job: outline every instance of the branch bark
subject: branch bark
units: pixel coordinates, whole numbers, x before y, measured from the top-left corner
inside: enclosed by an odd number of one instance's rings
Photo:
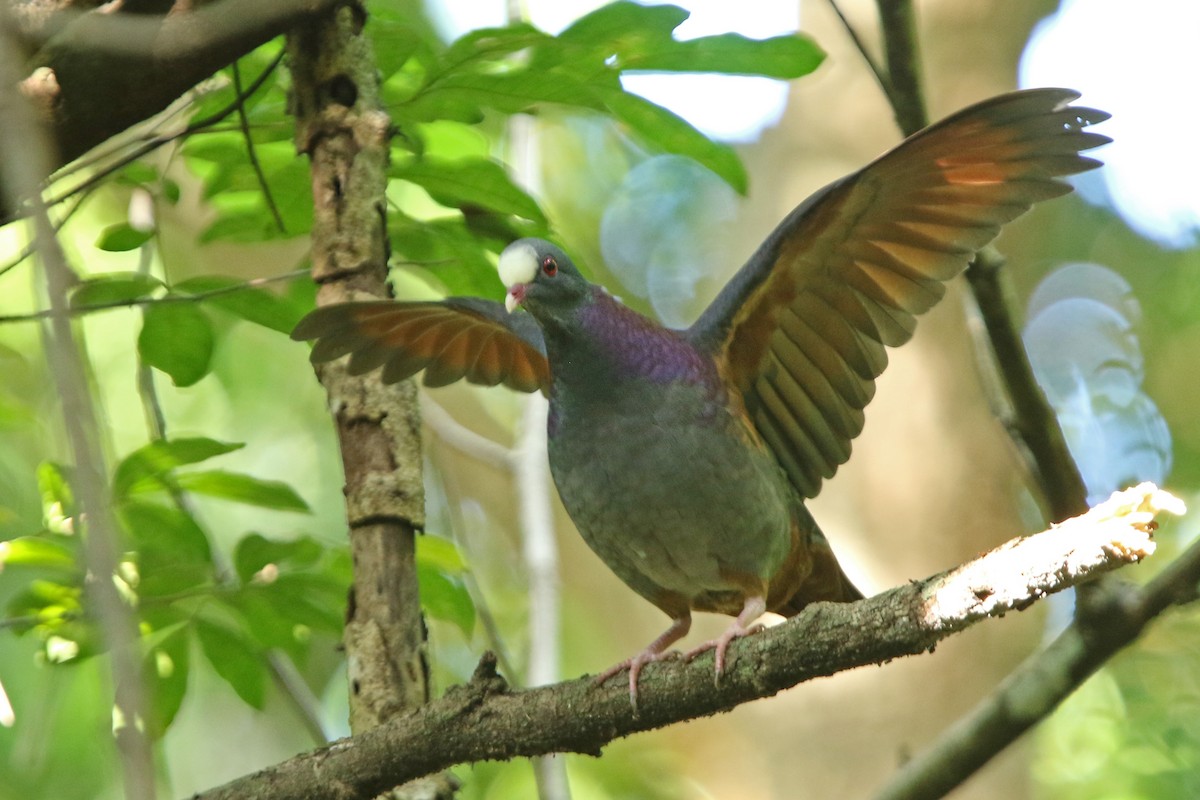
[[[590,677],[516,693],[495,672],[495,658],[486,655],[469,684],[451,689],[443,698],[354,737],[308,753],[196,796],[196,800],[211,800],[251,796],[264,800],[309,797],[368,798],[406,781],[459,763],[561,752],[598,754],[603,746],[618,737],[732,709],[740,703],[766,697],[804,681],[856,667],[929,651],[941,640],[986,618],[1025,608],[1046,595],[1149,555],[1155,549],[1151,536],[1158,512],[1182,508],[1178,501],[1148,484],[1123,492],[1079,518],[1033,536],[1016,539],[957,569],[851,604],[815,604],[790,621],[732,645],[726,672],[714,687],[711,655],[693,661],[652,664],[643,672],[638,714],[631,711],[625,684],[616,680],[598,688]],[[1200,563],[1194,563],[1190,575],[1195,581]]]
[[[31,58],[19,87],[33,103],[56,143],[51,169],[73,160],[96,145],[165,109],[174,100],[222,67],[301,22],[345,0],[218,0],[189,11],[164,15],[65,10],[48,15],[36,26],[29,22],[24,25],[26,38],[41,37],[41,47]]]
[[[354,574],[344,635],[350,691],[350,728],[357,737],[430,700],[425,626],[418,595],[415,538],[425,524],[419,410],[413,381],[385,387],[375,376],[348,376],[343,364],[322,365],[316,372],[330,397],[346,476],[345,490]],[[295,29],[289,40],[298,151],[310,156],[314,199],[312,277],[319,285],[318,304],[391,296],[386,282],[388,255],[385,196],[391,125],[379,99],[378,74],[370,44],[363,34],[364,10],[347,4],[329,17]],[[456,784],[450,776],[437,776],[418,792],[423,798],[450,794]]]
[[[1047,715],[1120,649],[1134,641],[1150,621],[1173,605],[1197,600],[1197,581],[1200,576],[1200,543],[1195,543],[1143,588],[1110,579],[1101,584],[1100,597],[1094,598],[1087,609],[1098,624],[1068,627],[1054,642],[1025,661],[987,698],[939,737],[938,744],[904,766],[875,800],[937,800],[959,785],[992,758]]]

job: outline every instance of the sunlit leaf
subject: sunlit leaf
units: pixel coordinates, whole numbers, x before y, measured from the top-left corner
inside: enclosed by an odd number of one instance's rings
[[[308,512],[309,506],[291,487],[281,482],[264,480],[248,475],[217,470],[211,471],[182,473],[175,476],[177,485],[186,490],[245,504],[278,510]]]
[[[44,536],[25,536],[0,542],[0,570],[7,566],[21,566],[40,567],[73,571],[76,567],[76,556],[73,549],[67,543],[76,541],[59,536],[57,540]]]
[[[461,67],[465,63],[481,60],[492,60],[515,53],[528,48],[540,45],[552,45],[554,38],[526,23],[517,23],[503,28],[483,28],[470,31],[451,44],[440,58],[442,68],[448,70]]]
[[[304,568],[315,564],[324,552],[324,547],[311,537],[301,537],[285,540],[268,538],[256,533],[251,533],[241,539],[235,547],[233,559],[235,569],[241,580],[247,583],[268,564],[274,564],[283,568]]]
[[[171,594],[211,582],[215,571],[209,541],[202,528],[188,513],[177,508],[149,502],[127,501],[118,507],[118,515],[135,546],[139,576],[137,588],[138,594],[159,596]]]
[[[81,308],[130,302],[150,295],[162,286],[161,281],[148,274],[127,272],[92,276],[81,283],[71,292],[70,303],[73,308]]]
[[[170,375],[176,385],[182,387],[191,386],[208,374],[215,342],[215,336],[208,316],[192,302],[155,303],[145,308],[142,328],[138,337],[138,352],[143,362]]]
[[[162,738],[176,717],[187,691],[190,662],[190,633],[187,625],[179,624],[169,630],[149,647],[143,658],[142,672],[148,691],[148,706],[149,718],[147,728],[151,738]]]
[[[155,167],[143,161],[133,161],[123,167],[114,177],[116,182],[124,185],[141,186],[158,182],[159,174]]]
[[[459,574],[467,568],[459,550],[453,541],[439,536],[427,534],[416,539],[416,557],[418,562],[432,568],[448,574]]]
[[[811,39],[798,35],[784,35],[761,40],[752,39],[736,33],[730,33],[672,42],[670,46],[655,48],[628,58],[621,64],[626,70],[637,70],[677,72],[707,72],[761,76],[782,79],[791,79],[810,73],[822,63],[825,54]]]
[[[71,483],[74,477],[74,470],[69,466],[47,461],[37,465],[37,482],[44,512],[47,516],[54,515],[60,518],[71,517],[75,512],[75,501]]]
[[[212,275],[192,277],[173,286],[175,292],[197,295],[196,294],[218,293],[203,299],[204,303],[214,305],[243,319],[283,333],[289,333],[306,311],[277,294],[262,288],[245,286],[245,282],[231,277]]]
[[[709,139],[679,116],[643,98],[616,89],[600,93],[610,112],[620,121],[627,125],[642,138],[665,151],[689,157],[718,175],[737,191],[744,194],[747,187],[747,178],[744,167],[732,148]]]
[[[198,463],[214,457],[232,452],[242,448],[245,444],[223,442],[204,437],[181,437],[168,440],[155,441],[134,451],[121,460],[114,473],[113,492],[118,499],[126,497],[142,481],[151,479],[151,485],[142,488],[156,489],[161,488],[160,479],[179,466]]]
[[[144,244],[154,236],[154,230],[144,231],[135,229],[127,223],[118,223],[103,229],[96,241],[95,246],[101,250],[113,252],[122,252],[136,249]]]
[[[465,159],[454,161],[437,161],[429,159],[416,159],[394,166],[391,171],[392,176],[421,186],[438,202],[448,207],[477,206],[507,214],[515,214],[541,223],[545,223],[545,216],[536,201],[514,183],[500,165],[494,161],[485,159]]]
[[[238,632],[202,619],[197,619],[194,627],[205,656],[219,676],[227,682],[244,702],[260,711],[264,706],[267,674],[265,663],[253,642]]]
[[[475,606],[465,586],[460,579],[453,577],[434,567],[417,562],[417,570],[421,605],[431,617],[450,622],[458,627],[469,639],[474,629],[475,621]]]

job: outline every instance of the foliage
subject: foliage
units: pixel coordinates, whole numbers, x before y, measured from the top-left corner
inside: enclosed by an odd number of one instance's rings
[[[318,694],[334,672],[327,658],[340,636],[351,563],[342,537],[318,534],[305,494],[255,464],[283,465],[260,428],[243,442],[223,441],[232,425],[200,407],[245,409],[239,394],[271,372],[266,363],[236,364],[228,355],[276,346],[314,302],[300,280],[281,292],[271,284],[303,273],[220,274],[190,266],[198,250],[285,244],[309,233],[313,216],[307,164],[295,154],[287,106],[288,74],[278,63],[279,41],[244,56],[197,90],[187,111],[195,126],[179,144],[98,175],[101,190],[83,200],[83,212],[62,231],[84,273],[68,299],[89,341],[101,393],[125,398],[109,434],[115,451],[107,481],[122,540],[118,587],[137,614],[153,736],[162,737],[176,720],[204,662],[246,705],[261,710],[271,701],[276,655],[289,660]],[[371,25],[387,108],[394,121],[389,223],[395,266],[437,292],[497,295],[494,255],[515,237],[554,234],[548,215],[495,158],[507,117],[557,106],[612,119],[644,147],[692,157],[744,192],[746,173],[731,148],[708,139],[669,111],[624,91],[619,80],[625,70],[714,71],[793,78],[815,69],[823,55],[799,35],[756,41],[725,34],[680,43],[671,34],[688,14],[679,8],[622,2],[606,6],[553,37],[525,24],[473,32],[447,46],[399,4],[374,3]],[[15,455],[1,458],[0,521],[0,596],[6,615],[0,635],[26,644],[19,653],[60,670],[78,669],[105,651],[89,601],[82,546],[89,524],[76,513],[75,476],[56,434],[42,441],[38,408],[46,405],[44,367],[18,350],[3,349],[0,361],[10,379],[0,390],[0,435]],[[428,615],[472,637],[478,613],[466,589],[466,567],[452,542],[426,535],[417,552],[422,603]],[[85,796],[60,780],[66,765],[50,759],[0,791],[16,796],[39,784],[64,796]],[[64,171],[62,200],[73,199],[74,167]],[[128,405],[143,406],[149,425],[139,425]],[[70,723],[48,709],[49,731]],[[87,716],[98,723],[104,708]]]

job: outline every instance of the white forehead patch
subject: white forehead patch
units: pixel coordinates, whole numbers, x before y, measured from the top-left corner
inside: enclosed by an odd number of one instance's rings
[[[517,243],[509,246],[501,253],[497,267],[499,276],[504,285],[510,288],[515,285],[531,282],[536,276],[538,268],[538,261],[536,253],[532,246],[522,243]]]

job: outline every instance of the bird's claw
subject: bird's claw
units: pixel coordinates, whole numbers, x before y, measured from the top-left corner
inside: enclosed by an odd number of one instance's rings
[[[596,677],[594,681],[595,686],[601,686],[611,678],[628,669],[629,675],[629,693],[632,709],[635,715],[638,711],[638,680],[642,669],[645,665],[656,662],[678,660],[684,656],[677,650],[671,650],[663,652],[654,652],[646,650],[613,666]]]
[[[704,643],[687,652],[684,657],[685,661],[690,662],[700,655],[710,650],[715,650],[715,662],[714,685],[719,684],[719,680],[724,670],[726,652],[729,645],[732,641],[757,633],[765,629],[765,625],[759,624],[747,626],[736,623],[729,627],[717,638]]]

